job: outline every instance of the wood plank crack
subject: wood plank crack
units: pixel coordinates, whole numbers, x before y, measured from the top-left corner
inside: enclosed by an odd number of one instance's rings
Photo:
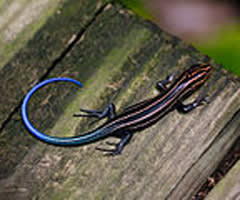
[[[74,36],[72,40],[69,41],[67,46],[66,47],[62,52],[59,57],[58,57],[53,61],[51,65],[48,69],[44,74],[42,74],[44,75],[34,82],[34,86],[35,85],[39,83],[48,77],[51,72],[55,67],[55,66],[63,60],[67,54],[71,51],[74,46],[81,38],[84,34],[88,28],[90,26],[109,4],[110,3],[105,3],[99,8],[88,23]],[[3,121],[0,127],[0,132],[2,132],[6,126],[11,120],[13,116],[20,108],[22,104],[24,97],[20,100],[20,101],[18,105],[11,111],[6,119],[6,120]]]
[[[199,161],[200,163],[202,159],[208,152],[213,146],[216,143],[220,140],[223,134],[227,134],[225,133],[231,128],[233,124],[240,124],[240,109],[238,109],[233,115],[229,121],[226,124],[219,132],[218,134],[211,143],[209,143],[208,147],[203,151],[197,160],[193,163],[192,164],[184,174],[178,182],[171,190],[168,195],[167,194],[166,200],[173,199],[172,196],[171,196],[176,189],[183,181],[189,173],[196,165]],[[214,169],[211,170],[214,171],[218,170],[218,166]],[[240,130],[240,126],[239,126],[235,128],[237,129],[235,130]],[[240,138],[240,134],[239,136],[233,141],[236,141],[238,137],[239,138]],[[184,193],[181,198],[182,199],[184,199]],[[220,164],[220,161],[219,162]]]

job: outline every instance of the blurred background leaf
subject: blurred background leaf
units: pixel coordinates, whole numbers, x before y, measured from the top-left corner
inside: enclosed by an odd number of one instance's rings
[[[141,0],[119,0],[120,3],[133,11],[137,14],[143,17],[148,19],[152,19],[152,17],[149,12],[147,8],[146,7],[145,5],[144,7],[144,2]]]
[[[234,12],[238,13],[238,11],[235,2],[231,1],[211,0],[199,0],[195,2],[189,1],[188,0],[179,2],[175,0],[168,1],[160,0],[119,0],[121,4],[132,10],[139,15],[145,18],[152,20],[165,30],[177,36],[190,43],[203,53],[211,57],[218,63],[222,64],[226,69],[239,76],[240,76],[240,23],[236,23],[238,17]],[[190,32],[185,31],[183,27],[190,27]],[[183,25],[179,23],[179,19],[185,22]],[[191,27],[190,26],[195,23],[197,27]],[[198,33],[193,29],[199,28]],[[215,16],[211,14],[215,12]],[[199,3],[194,6],[194,3]],[[171,19],[171,12],[173,16]],[[182,30],[178,30],[182,28]]]
[[[235,24],[237,25],[234,26],[226,27],[217,34],[215,39],[210,41],[205,42],[201,42],[195,46],[202,52],[208,55],[213,58],[218,62],[222,64],[227,70],[231,71],[239,76],[240,76],[240,25]]]

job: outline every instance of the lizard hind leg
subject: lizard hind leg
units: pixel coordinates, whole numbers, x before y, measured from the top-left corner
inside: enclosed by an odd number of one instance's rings
[[[133,133],[128,133],[121,136],[120,142],[118,143],[113,143],[107,142],[108,145],[112,145],[116,147],[113,149],[95,148],[97,149],[95,150],[104,151],[102,152],[106,152],[108,153],[104,155],[111,156],[120,155],[124,148],[130,141],[133,135]]]

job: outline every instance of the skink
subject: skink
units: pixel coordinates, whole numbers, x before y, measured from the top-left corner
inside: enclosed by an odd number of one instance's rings
[[[192,66],[181,74],[180,76],[173,81],[173,75],[170,76],[165,80],[157,82],[157,88],[160,92],[160,94],[152,98],[142,101],[141,102],[126,108],[121,114],[115,115],[115,107],[112,103],[105,107],[103,111],[81,109],[85,114],[75,114],[74,117],[97,117],[99,120],[107,117],[107,121],[95,129],[82,135],[71,137],[54,137],[40,132],[35,129],[29,121],[27,115],[27,104],[31,95],[25,98],[22,108],[22,114],[24,122],[31,133],[44,142],[56,145],[65,146],[81,145],[97,141],[106,137],[111,136],[120,138],[120,142],[116,144],[114,149],[98,149],[103,151],[107,151],[109,155],[115,155],[120,154],[126,145],[131,139],[134,133],[150,126],[155,123],[169,112],[175,109],[183,113],[187,113],[189,112],[206,101],[205,96],[199,96],[196,100],[191,103],[186,105],[181,102],[194,92],[206,82],[213,68],[210,64],[197,64]],[[40,87],[54,81],[55,80],[43,83]],[[73,79],[65,79],[71,83]],[[37,90],[35,85],[34,91],[30,94],[32,94]],[[166,86],[172,82],[172,84],[168,87]]]

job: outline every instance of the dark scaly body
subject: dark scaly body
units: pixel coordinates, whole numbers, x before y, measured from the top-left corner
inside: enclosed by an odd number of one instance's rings
[[[65,146],[80,145],[96,141],[109,136],[115,136],[121,138],[120,143],[116,144],[116,148],[113,150],[99,149],[101,150],[108,151],[112,154],[119,154],[123,148],[130,140],[134,132],[141,130],[155,123],[169,112],[174,109],[184,112],[189,112],[200,104],[205,99],[200,97],[190,104],[185,105],[180,102],[185,99],[199,88],[208,78],[212,69],[211,65],[205,64],[197,64],[199,65],[194,65],[185,71],[167,88],[165,83],[169,83],[170,80],[160,81],[157,88],[162,91],[160,94],[154,97],[127,108],[119,115],[115,115],[115,109],[113,104],[111,104],[105,108],[103,112],[86,110],[81,110],[89,114],[85,115],[79,114],[74,116],[96,117],[100,119],[108,116],[108,121],[94,130],[79,136],[62,138],[45,135],[43,141],[52,144]]]
[[[119,115],[116,116],[112,119],[105,123],[102,127],[111,128],[112,134],[117,131],[137,131],[145,128],[155,123],[170,111],[174,109],[178,106],[178,102],[190,95],[200,87],[204,83],[208,76],[211,69],[211,65],[203,65],[207,67],[202,71],[192,70],[193,67],[184,72],[171,86],[171,87],[162,93],[152,98],[139,103],[128,108]]]

